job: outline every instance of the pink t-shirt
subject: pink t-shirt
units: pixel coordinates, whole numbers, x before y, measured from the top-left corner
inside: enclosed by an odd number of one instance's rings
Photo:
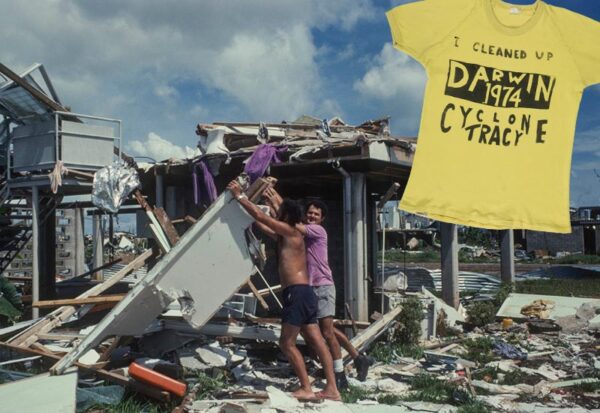
[[[321,225],[315,224],[305,224],[306,231],[305,240],[305,244],[307,260],[307,267],[310,285],[314,286],[333,285],[332,273],[328,263],[328,250],[327,241],[328,243],[327,233]]]

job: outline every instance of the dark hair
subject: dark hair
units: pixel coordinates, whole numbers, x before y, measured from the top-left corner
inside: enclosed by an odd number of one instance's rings
[[[302,210],[300,204],[296,201],[291,199],[285,198],[279,208],[279,219],[285,222],[291,226],[293,226],[298,223],[302,222]]]
[[[307,213],[309,208],[312,206],[316,208],[321,210],[321,214],[323,219],[325,218],[328,212],[328,210],[326,205],[323,201],[316,199],[311,199],[313,200],[308,200],[305,205],[305,214]]]

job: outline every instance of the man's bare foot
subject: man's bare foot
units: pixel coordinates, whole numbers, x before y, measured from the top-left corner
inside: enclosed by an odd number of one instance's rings
[[[336,401],[341,401],[341,396],[339,392],[337,391],[331,391],[326,389],[318,392],[317,391],[316,396],[322,399],[324,399]]]
[[[305,401],[318,400],[318,398],[312,390],[307,390],[300,388],[300,389],[292,393],[292,396],[301,401]]]

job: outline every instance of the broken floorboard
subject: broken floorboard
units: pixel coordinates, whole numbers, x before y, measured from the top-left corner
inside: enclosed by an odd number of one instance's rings
[[[61,374],[84,354],[100,343],[107,336],[128,336],[142,334],[148,325],[167,308],[172,301],[176,300],[180,302],[184,319],[197,329],[206,323],[219,309],[221,304],[245,283],[254,266],[250,253],[250,247],[246,240],[246,231],[255,222],[233,197],[230,191],[226,191],[219,196],[198,221],[183,235],[178,243],[164,255],[152,269],[102,321],[71,351],[51,368],[51,373]]]

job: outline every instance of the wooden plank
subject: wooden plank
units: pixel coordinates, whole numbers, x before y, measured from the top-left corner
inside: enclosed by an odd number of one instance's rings
[[[36,333],[47,333],[57,326],[61,325],[64,321],[74,314],[76,310],[74,306],[64,306],[55,310],[36,323],[10,339],[8,342],[15,345],[22,345],[27,347],[38,339]],[[107,290],[120,281],[131,272],[141,267],[148,258],[152,256],[152,250],[145,251],[128,264],[107,281],[92,288],[81,294],[76,298],[85,298],[98,295]]]
[[[173,225],[165,211],[162,207],[154,208],[153,211],[158,221],[169,240],[172,246],[176,244],[179,240],[179,235],[177,231]]]
[[[265,178],[260,178],[255,181],[248,189],[246,193],[250,201],[254,203],[261,197],[263,192],[268,188],[273,186],[277,183],[277,179],[272,177]]]
[[[151,207],[147,202],[143,196],[140,190],[134,190],[134,196],[139,204],[145,211],[150,223],[149,226],[151,230],[163,253],[168,252],[171,248],[169,241],[163,231]]]
[[[351,344],[359,351],[363,350],[374,340],[387,329],[388,325],[395,320],[395,319],[402,311],[402,306],[397,306],[367,328],[350,340]],[[342,357],[346,358],[350,355],[342,348]]]
[[[65,340],[72,341],[77,339],[81,339],[85,335],[77,334],[55,333],[48,333],[46,334],[42,333],[37,334],[39,340],[54,340],[58,341],[61,340]]]
[[[92,304],[99,303],[110,303],[117,302],[121,301],[126,294],[116,294],[114,295],[98,296],[82,298],[65,299],[55,300],[46,300],[34,302],[32,305],[34,307],[44,308],[61,306],[76,305]]]
[[[268,311],[269,310],[269,306],[268,305],[264,299],[260,294],[255,286],[252,282],[250,278],[249,278],[247,282],[248,287],[249,287],[253,294],[257,299],[263,308]]]
[[[358,332],[357,329],[350,307],[348,303],[345,303],[345,307],[348,317],[350,318],[352,330],[354,335],[356,336]]]
[[[282,290],[282,289],[281,285],[277,285],[272,287],[258,290],[258,293],[262,296],[267,296],[271,294]]]
[[[75,361],[74,365],[81,369],[95,374],[99,377],[103,379],[122,386],[131,388],[133,390],[158,400],[165,401],[169,401],[170,397],[169,393],[158,390],[154,388],[145,386],[126,377],[103,369],[98,369]],[[0,342],[0,346],[20,353],[37,355],[58,361],[62,358],[61,356],[46,352],[29,348],[25,348],[7,343],[3,342]]]

